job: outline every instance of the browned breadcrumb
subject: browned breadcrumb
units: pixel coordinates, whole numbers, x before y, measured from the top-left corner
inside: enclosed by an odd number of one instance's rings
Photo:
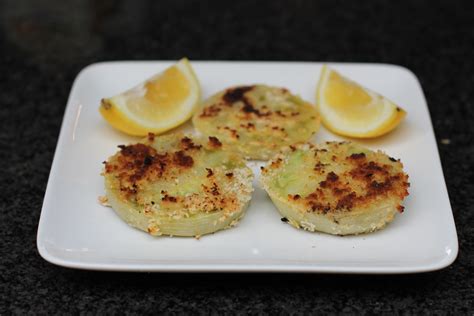
[[[244,97],[245,93],[253,89],[255,87],[253,86],[241,86],[239,87],[227,89],[224,95],[223,94],[223,99],[227,104],[231,105],[236,102],[241,101]]]
[[[327,149],[313,149],[316,163],[313,169],[317,177],[325,176],[312,193],[302,197],[298,194],[294,195],[288,195],[288,199],[303,205],[310,211],[322,213],[350,211],[355,208],[363,209],[383,199],[395,199],[401,202],[408,194],[408,175],[403,172],[401,163],[397,160],[380,153],[367,154],[363,153],[354,153],[347,155],[338,147],[345,145],[345,141],[338,143],[327,143],[333,152],[327,152]],[[268,165],[276,169],[281,167],[282,161],[280,157],[276,157]],[[331,163],[324,163],[319,160],[320,155],[324,155],[332,161]],[[299,146],[290,146],[291,151],[297,151]],[[401,213],[404,207],[398,204],[397,208]],[[331,165],[336,165],[339,167],[335,169]]]
[[[108,198],[105,196],[99,196],[98,199],[99,204],[102,204],[100,205],[108,207],[111,205],[108,202]]]
[[[217,137],[211,136],[209,138],[209,147],[214,148],[218,148],[222,146],[222,144]]]
[[[181,139],[181,145],[184,150],[198,150],[203,147],[201,146],[203,145],[198,145],[194,144],[192,140],[188,137],[186,136]]]

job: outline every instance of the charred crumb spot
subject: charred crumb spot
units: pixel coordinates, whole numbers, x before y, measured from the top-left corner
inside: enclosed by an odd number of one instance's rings
[[[153,201],[150,202],[152,203],[150,204],[155,205],[155,202]]]
[[[329,204],[325,204],[315,201],[310,201],[309,206],[310,204],[310,211],[316,212],[317,211],[321,212],[325,214],[329,212],[331,209],[330,205]]]
[[[399,213],[403,213],[405,208],[404,206],[400,205],[399,206],[398,204],[397,209],[399,212]]]
[[[173,159],[176,164],[183,167],[188,167],[188,168],[193,166],[194,162],[193,158],[191,156],[187,156],[183,151],[178,151],[174,153]]]
[[[328,173],[327,178],[326,176],[327,181],[332,182],[336,182],[339,178],[339,176],[333,172],[332,171]]]
[[[208,178],[213,176],[214,173],[213,173],[212,169],[208,168],[206,168],[207,172],[207,176]]]
[[[353,206],[357,197],[355,192],[352,192],[350,193],[339,200],[336,206],[336,209],[351,209]]]
[[[212,117],[217,116],[221,109],[217,104],[213,104],[203,109],[202,112],[199,117],[204,118],[208,117]]]
[[[217,184],[214,182],[210,190],[210,193],[215,196],[218,196],[220,194]]]
[[[190,150],[197,149],[197,150],[201,148],[203,146],[194,144],[194,142],[190,138],[186,136],[181,139],[181,144],[185,151],[186,150]]]
[[[337,219],[333,218],[333,222],[337,224],[339,224],[339,221]]]
[[[107,164],[107,161],[103,161],[102,164]]]
[[[227,176],[230,180],[233,176],[233,173],[231,172],[229,173],[224,174],[226,175],[226,178]]]
[[[155,138],[155,134],[150,132],[147,137],[150,142],[153,142]]]
[[[285,118],[288,116],[286,115],[279,110],[278,110],[274,112],[276,113],[276,114],[281,117]]]
[[[357,167],[356,167],[350,171],[350,173],[354,178],[358,179],[362,179],[369,178],[376,174],[380,175],[381,176],[387,176],[389,173],[386,166],[384,165],[380,165],[373,161],[370,161],[370,162],[357,165]]]
[[[244,106],[242,107],[242,111],[245,113],[253,113],[259,116],[260,114],[259,110],[254,107],[250,100],[250,99],[243,97],[242,100],[244,102]]]
[[[173,196],[171,196],[167,194],[166,194],[162,197],[162,201],[167,202],[175,203],[177,202],[177,198]]]
[[[153,162],[154,158],[152,156],[146,155],[148,156],[145,156],[143,163],[146,166],[150,166]]]
[[[387,180],[383,182],[379,182],[375,181],[370,182],[369,188],[373,191],[379,193],[381,193],[385,191],[391,187],[392,186],[392,182],[391,179],[387,179]]]
[[[287,223],[290,221],[285,217],[282,217],[281,220],[282,222]]]
[[[269,111],[263,112],[256,108],[254,106],[249,98],[245,97],[243,97],[241,101],[245,104],[244,105],[241,109],[242,111],[243,112],[248,115],[253,114],[257,116],[258,117],[265,117],[271,115],[271,112]]]
[[[272,129],[274,130],[278,130],[284,132],[285,130],[285,128],[277,126],[273,126]]]
[[[396,107],[396,111],[399,112],[401,111],[401,108],[400,107]]]
[[[125,146],[127,145],[120,145],[117,147],[121,149],[121,153],[125,156],[129,156],[138,157],[146,155],[152,155],[156,153],[156,150],[153,148],[144,144],[139,143],[137,144],[131,145]]]
[[[292,145],[288,146],[290,147],[291,151],[294,151],[292,152],[296,151],[296,146]]]
[[[339,178],[339,176],[333,172],[332,171],[328,173],[326,177],[326,180],[320,182],[319,185],[323,188],[328,188],[330,187],[335,188],[334,186],[335,182],[337,182]]]
[[[332,161],[336,161],[337,159],[338,158],[334,155],[332,155],[331,159]]]
[[[211,136],[209,138],[209,146],[212,148],[218,148],[222,146],[222,144],[217,137]]]
[[[226,130],[230,132],[230,136],[234,138],[239,139],[240,137],[238,133],[237,134],[237,130],[233,129],[228,126],[223,126],[225,127],[221,127],[221,128]],[[219,130],[219,127],[218,128]]]
[[[332,188],[334,189],[332,190],[335,195],[342,195],[343,193],[347,193],[348,189],[347,188],[343,188],[335,187],[336,188]]]
[[[293,112],[292,111],[291,116],[297,116],[301,113],[297,112]]]
[[[298,194],[293,195],[289,194],[288,197],[290,200],[294,200],[295,201],[300,199],[302,197]]]
[[[255,130],[255,126],[254,124],[249,122],[250,123],[244,124],[240,124],[240,127],[244,128],[248,130]]]
[[[225,94],[223,95],[223,99],[227,104],[231,104],[242,100],[246,92],[250,91],[255,87],[253,86],[240,86],[242,87],[231,88],[226,90]]]
[[[266,169],[262,166],[261,165],[260,170],[264,171]]]
[[[355,153],[349,156],[350,159],[358,160],[360,159],[364,159],[366,157],[365,153],[361,152],[363,153]]]
[[[325,165],[326,166],[328,165],[320,162],[319,162],[317,163],[316,163],[313,169],[316,171],[322,171],[320,170],[324,169]]]
[[[397,162],[397,159],[393,158],[394,157],[389,157],[389,160],[393,162]]]

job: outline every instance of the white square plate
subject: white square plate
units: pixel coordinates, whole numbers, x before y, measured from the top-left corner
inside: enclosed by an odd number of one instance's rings
[[[381,138],[359,142],[372,149],[382,149],[390,155],[401,159],[410,178],[410,195],[405,201],[406,210],[383,230],[367,235],[340,237],[298,230],[280,221],[280,215],[258,183],[260,163],[250,162],[256,174],[255,191],[247,214],[237,227],[200,238],[154,237],[126,225],[111,209],[99,205],[98,196],[104,194],[101,162],[117,151],[117,146],[138,140],[115,131],[99,116],[98,107],[101,98],[113,95],[137,84],[153,74],[166,68],[172,62],[105,62],[91,65],[80,72],[75,81],[69,98],[47,187],[38,230],[37,245],[41,256],[52,263],[67,267],[100,270],[139,271],[269,271],[365,273],[403,273],[436,270],[447,266],[455,260],[458,250],[457,235],[427,105],[420,85],[414,74],[403,67],[381,64],[330,63],[332,67],[365,86],[384,95],[407,110],[408,117],[395,131]],[[232,85],[259,83],[286,87],[310,101],[314,100],[315,90],[322,64],[293,62],[192,62],[201,83],[204,97]],[[313,139],[317,142],[342,139],[322,128]]]

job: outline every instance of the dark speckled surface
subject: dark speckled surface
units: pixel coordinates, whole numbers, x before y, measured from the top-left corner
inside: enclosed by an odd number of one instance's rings
[[[473,77],[474,10],[470,1],[292,1],[261,1],[258,5],[251,1],[97,1],[29,1],[1,0],[0,5],[0,178],[0,314],[105,313],[150,313],[154,311],[200,314],[219,313],[282,313],[403,314],[473,314],[474,236],[473,134],[474,130]],[[386,276],[295,274],[142,274],[91,272],[66,269],[49,264],[40,257],[36,249],[36,232],[43,197],[67,98],[73,79],[82,68],[91,63],[109,60],[150,60],[177,59],[185,55],[192,59],[338,61],[395,63],[410,68],[419,78],[427,98],[437,138],[458,232],[460,251],[457,261],[446,269],[426,274]]]

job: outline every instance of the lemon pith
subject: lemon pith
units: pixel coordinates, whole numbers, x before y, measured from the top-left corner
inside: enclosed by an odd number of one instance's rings
[[[173,128],[183,123],[191,117],[199,102],[201,93],[199,83],[195,74],[188,60],[184,58],[177,63],[135,87],[124,92],[109,98],[102,99],[99,111],[107,122],[114,127],[119,130],[130,135],[139,136],[145,136],[150,132],[158,134]]]
[[[317,89],[316,100],[317,98],[317,107],[320,113],[322,122],[328,129],[337,134],[359,138],[368,138],[380,136],[387,133],[396,128],[406,115],[406,113],[403,109],[384,97],[344,77],[335,71],[324,65],[322,70]]]

